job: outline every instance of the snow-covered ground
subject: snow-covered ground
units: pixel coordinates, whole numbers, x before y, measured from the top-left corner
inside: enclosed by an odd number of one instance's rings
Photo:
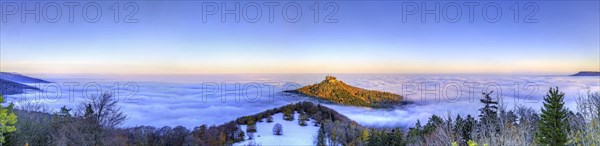
[[[313,126],[313,120],[307,121],[308,126],[300,126],[298,123],[299,114],[295,114],[295,118],[293,121],[289,121],[283,120],[283,116],[282,112],[277,114],[273,115],[273,122],[269,123],[266,122],[266,119],[263,119],[263,122],[256,122],[257,132],[254,133],[254,140],[248,140],[248,133],[246,136],[245,141],[234,144],[235,145],[246,145],[252,141],[257,144],[264,145],[274,146],[279,145],[313,145],[313,136],[318,132],[319,127]],[[282,126],[283,131],[283,135],[273,135],[272,131],[275,124],[280,123]],[[246,130],[247,125],[241,125],[242,130]]]

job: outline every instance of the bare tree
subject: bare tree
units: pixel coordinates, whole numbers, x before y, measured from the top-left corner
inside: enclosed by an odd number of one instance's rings
[[[534,143],[534,136],[537,129],[537,124],[540,117],[539,116],[535,110],[529,107],[517,106],[515,110],[517,114],[518,118],[518,123],[515,130],[517,137],[516,139],[520,139],[519,143],[515,145],[533,145]]]
[[[16,117],[18,122],[14,125],[17,130],[8,137],[7,145],[25,145],[26,143],[32,145],[50,145],[49,141],[50,139],[49,135],[51,132],[50,124],[53,119],[48,113],[52,112],[47,105],[37,101],[31,100],[27,100],[24,98],[17,98],[18,101],[16,103],[14,113],[19,116]]]
[[[79,105],[79,110],[73,120],[64,120],[55,124],[57,131],[51,134],[55,144],[60,145],[115,145],[116,143],[115,137],[117,137],[116,126],[122,124],[126,117],[121,111],[117,104],[117,100],[109,93],[105,93],[98,96],[93,96],[89,101],[83,102]]]
[[[458,134],[455,134],[453,128],[455,127],[452,125],[456,124],[452,121],[452,116],[451,112],[448,112],[447,115],[446,119],[439,125],[437,125],[432,133],[426,137],[426,141],[427,145],[451,145],[451,143],[457,141],[453,136]]]
[[[106,128],[114,128],[119,125],[123,123],[126,119],[126,115],[122,112],[120,107],[116,104],[118,103],[117,99],[113,97],[112,93],[104,93],[99,96],[94,96],[87,102],[82,102],[79,107],[80,111],[85,114],[87,106],[91,106],[92,114],[93,118],[99,123],[101,127]]]
[[[577,104],[578,114],[580,118],[578,124],[571,124],[571,131],[569,134],[569,138],[573,139],[577,139],[579,141],[575,141],[571,144],[582,145],[596,145],[600,144],[600,91],[593,91],[588,88],[587,93],[580,95],[577,99]]]
[[[52,111],[47,105],[40,101],[30,100],[28,100],[24,98],[18,98],[17,101],[17,105],[16,103],[15,108],[21,110],[31,112],[52,113]]]

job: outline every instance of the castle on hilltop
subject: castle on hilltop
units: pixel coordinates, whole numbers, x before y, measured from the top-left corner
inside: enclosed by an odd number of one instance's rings
[[[325,78],[325,80],[329,82],[330,83],[337,82],[337,81],[336,77],[329,75],[328,74]]]

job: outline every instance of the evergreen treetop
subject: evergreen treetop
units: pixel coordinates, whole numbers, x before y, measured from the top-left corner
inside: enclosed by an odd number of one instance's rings
[[[568,110],[564,106],[564,92],[559,92],[558,87],[555,88],[550,88],[549,92],[544,98],[544,104],[541,110],[542,114],[540,115],[541,119],[539,120],[538,127],[538,132],[536,135],[536,139],[540,144],[553,145],[564,145],[567,141],[568,125],[568,121],[567,114]]]
[[[9,106],[5,107],[2,106],[2,103],[4,103],[4,99],[1,94],[0,97],[0,145],[2,145],[2,143],[6,142],[4,134],[11,133],[15,131],[16,131],[16,127],[13,125],[15,125],[17,121],[17,117],[12,111],[14,104],[11,103]]]

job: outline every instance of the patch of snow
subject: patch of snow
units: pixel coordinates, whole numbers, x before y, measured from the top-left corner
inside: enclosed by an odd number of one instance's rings
[[[278,113],[273,116],[273,122],[269,123],[266,122],[266,118],[261,122],[256,123],[257,130],[254,134],[254,140],[248,140],[248,133],[246,132],[246,140],[233,145],[246,145],[252,141],[256,144],[265,145],[313,145],[313,136],[318,132],[319,127],[314,126],[313,120],[307,121],[307,126],[300,126],[298,123],[299,114],[297,113],[295,114],[295,118],[293,121],[289,121],[283,120],[283,113]],[[273,126],[279,122],[282,126],[283,135],[273,135]],[[248,125],[240,125],[241,129],[245,131],[247,126]]]

